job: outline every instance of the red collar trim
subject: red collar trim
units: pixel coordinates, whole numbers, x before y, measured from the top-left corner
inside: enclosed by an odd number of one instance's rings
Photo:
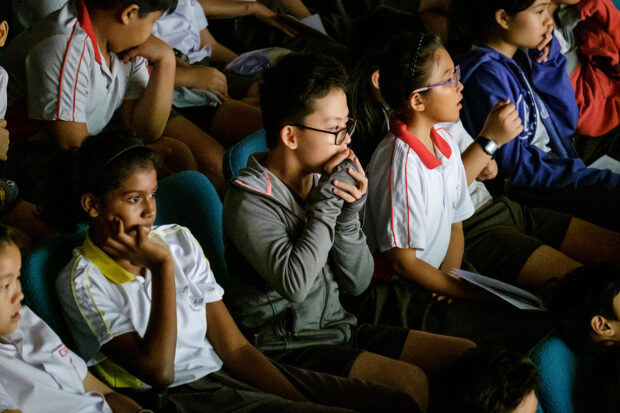
[[[425,146],[420,140],[409,132],[405,123],[393,116],[390,121],[390,131],[399,139],[406,143],[418,156],[428,169],[433,169],[441,165],[441,163]],[[433,127],[431,130],[431,137],[436,147],[445,157],[449,159],[452,153],[449,143]]]
[[[77,0],[76,4],[78,19],[80,26],[86,33],[90,39],[93,46],[96,61],[101,65],[102,63],[101,54],[99,50],[97,41],[94,33],[91,20],[89,14],[88,10],[85,5],[83,0]]]

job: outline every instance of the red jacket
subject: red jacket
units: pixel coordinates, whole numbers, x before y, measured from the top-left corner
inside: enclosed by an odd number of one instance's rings
[[[571,74],[570,78],[575,90],[576,99],[579,107],[580,116],[576,133],[591,136],[601,136],[620,124],[620,49],[620,13],[611,0],[582,0],[578,5],[582,21],[576,27],[576,37],[579,44],[580,63]]]

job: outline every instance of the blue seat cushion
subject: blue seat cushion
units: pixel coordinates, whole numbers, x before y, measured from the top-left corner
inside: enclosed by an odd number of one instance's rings
[[[557,336],[549,335],[535,346],[530,352],[530,357],[538,367],[541,379],[540,384],[536,392],[539,400],[539,412],[550,413],[575,413],[576,391],[578,360],[573,351]]]
[[[224,156],[223,165],[223,169],[224,177],[229,180],[237,175],[247,164],[248,159],[250,155],[256,152],[264,152],[268,150],[266,139],[265,130],[262,129],[255,132],[242,140],[238,142],[227,150]]]

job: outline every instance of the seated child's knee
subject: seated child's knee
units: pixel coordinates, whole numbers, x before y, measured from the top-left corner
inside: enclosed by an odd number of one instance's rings
[[[171,172],[178,172],[186,170],[197,170],[197,166],[196,161],[189,147],[183,142],[174,138],[164,136],[155,143],[150,145],[149,146],[158,153],[162,161],[162,166]]]

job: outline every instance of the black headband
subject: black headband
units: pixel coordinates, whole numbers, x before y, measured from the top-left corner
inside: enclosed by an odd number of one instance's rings
[[[417,46],[415,53],[416,54],[412,53],[409,65],[409,80],[408,84],[411,86],[412,82],[413,82],[419,54],[423,41],[425,37],[425,33],[421,32],[419,35]]]
[[[114,151],[110,151],[111,148],[107,147],[102,149],[102,156],[97,159],[92,166],[91,173],[88,174],[85,182],[91,183],[115,160],[127,152],[136,148],[144,148],[145,146],[136,139],[127,139],[123,141],[124,145],[120,148],[116,147]],[[116,140],[115,144],[119,144]]]

